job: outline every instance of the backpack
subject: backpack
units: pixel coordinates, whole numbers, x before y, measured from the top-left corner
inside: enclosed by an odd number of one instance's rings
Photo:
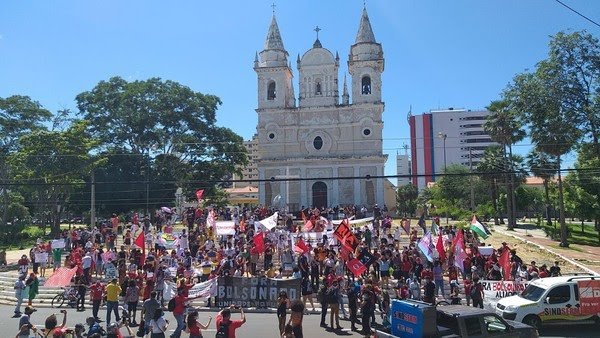
[[[226,324],[222,322],[218,329],[216,333],[215,338],[227,338],[229,337],[228,333],[229,331],[229,327],[230,323],[228,324]]]
[[[176,301],[175,298],[173,298],[168,302],[167,309],[170,313],[171,312],[175,309],[176,305]]]

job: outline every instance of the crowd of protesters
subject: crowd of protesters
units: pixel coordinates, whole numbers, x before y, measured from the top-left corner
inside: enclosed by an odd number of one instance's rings
[[[417,226],[394,226],[386,207],[368,209],[354,206],[325,209],[305,208],[295,217],[282,214],[276,228],[269,230],[254,225],[277,211],[265,207],[216,210],[188,209],[182,215],[183,229],[174,230],[173,213],[162,210],[151,220],[147,217],[140,219],[135,214],[127,219],[114,215],[110,220],[92,227],[81,227],[63,232],[64,248],[52,248],[51,242],[38,242],[29,255],[19,260],[20,276],[15,284],[15,317],[30,319],[39,286],[38,276],[44,276],[46,267],[51,265],[54,271],[62,266],[76,268],[73,287],[78,294],[77,310],[86,311],[84,300],[88,297],[92,303],[91,315],[87,321],[89,338],[104,331],[116,337],[134,336],[130,329],[137,327],[137,336],[164,337],[168,328],[175,329],[170,337],[179,338],[184,331],[192,337],[202,337],[201,331],[210,326],[212,318],[208,318],[207,324],[201,324],[198,313],[190,305],[189,289],[198,283],[220,276],[264,276],[272,278],[300,278],[301,300],[290,300],[285,292],[279,295],[277,311],[279,334],[283,337],[302,338],[302,317],[315,309],[315,303],[320,304],[321,326],[329,330],[342,330],[340,319],[349,320],[351,330],[370,336],[377,321],[376,312],[380,313],[381,324],[387,326],[391,298],[419,300],[434,304],[440,300],[483,307],[483,290],[479,280],[526,280],[561,274],[557,261],[553,267],[525,265],[512,248],[505,243],[488,255],[481,254],[478,248],[484,245],[473,232],[453,226],[441,226],[437,218],[432,219],[436,234],[443,238],[443,249],[430,260],[417,245],[427,229],[422,219]],[[351,228],[359,244],[352,252],[345,252],[331,234],[334,219],[360,218],[372,215],[372,219]],[[242,308],[240,321],[230,320],[233,307],[222,310],[216,317],[216,328],[235,338],[235,331],[246,321]],[[165,281],[175,281],[176,289],[172,310],[173,325],[165,317]],[[325,233],[318,242],[309,243],[306,250],[297,250],[291,238],[301,239],[305,230]],[[217,236],[211,218],[232,220],[235,225],[235,235]],[[466,258],[459,264],[455,263],[454,252],[458,231],[466,249]],[[358,275],[348,267],[347,262],[365,256],[371,257],[363,263],[366,269]],[[59,338],[64,330],[54,323],[55,318],[46,321],[46,331]],[[506,249],[510,252],[510,274],[500,265],[499,258]],[[265,233],[264,247],[258,251],[253,239],[257,231]],[[163,234],[174,234],[173,249],[168,249]],[[29,336],[30,332],[19,325],[21,337]],[[29,305],[21,315],[20,309],[25,297]],[[99,310],[106,305],[106,318],[100,318]],[[209,297],[206,304],[211,307],[213,299]],[[36,261],[36,257],[45,257],[46,261]]]

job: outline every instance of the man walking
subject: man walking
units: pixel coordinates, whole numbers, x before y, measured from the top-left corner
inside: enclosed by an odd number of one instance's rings
[[[106,322],[108,326],[111,322],[111,312],[114,311],[116,320],[118,323],[120,320],[119,311],[118,306],[119,308],[118,297],[121,292],[121,288],[118,284],[116,278],[113,278],[110,283],[106,287],[105,291],[106,295],[107,313],[107,320]]]
[[[320,326],[322,327],[326,327],[325,319],[326,319],[328,305],[327,292],[327,287],[326,285],[322,285],[318,292],[317,296],[317,300],[320,302],[321,306],[321,317]]]
[[[90,288],[90,297],[92,301],[92,315],[94,318],[94,320],[98,321],[99,319],[98,315],[99,309],[100,308],[104,293],[104,287],[100,281],[101,280],[97,280],[96,283],[92,284]]]
[[[16,301],[16,305],[13,318],[17,318],[20,317],[21,313],[20,309],[23,299],[23,291],[26,287],[25,282],[25,275],[20,275],[18,279],[15,283],[14,286]]]
[[[142,320],[144,324],[144,331],[147,335],[150,331],[150,324],[152,320],[156,310],[161,308],[161,304],[157,299],[157,292],[153,290],[150,294],[150,298],[143,302],[141,314],[142,314]]]

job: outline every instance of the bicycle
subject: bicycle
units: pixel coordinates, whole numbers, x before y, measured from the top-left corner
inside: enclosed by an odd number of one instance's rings
[[[62,287],[63,291],[54,297],[51,302],[51,306],[59,308],[67,301],[67,303],[72,309],[76,306],[80,298],[80,296],[76,289],[72,287]]]

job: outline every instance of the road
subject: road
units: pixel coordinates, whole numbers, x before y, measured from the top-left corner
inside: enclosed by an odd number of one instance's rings
[[[238,337],[258,337],[265,338],[278,337],[277,330],[277,321],[275,314],[249,313],[247,317],[247,323],[236,331]],[[327,331],[319,326],[320,315],[314,314],[304,317],[303,329],[305,338],[346,336],[350,337],[363,337],[357,333],[349,331],[350,325],[348,321],[339,321],[345,329],[339,332]],[[575,337],[579,338],[598,337],[598,328],[594,325],[579,325],[577,326],[554,326],[540,330],[540,337]],[[1,338],[14,337],[17,331],[18,319],[11,318],[8,314],[12,314],[14,307],[0,305],[0,312],[8,315],[0,316],[0,322]],[[71,327],[78,323],[84,323],[86,317],[90,315],[90,311],[78,312],[68,308],[67,325]],[[42,308],[32,315],[32,323],[41,329],[46,317],[53,313],[58,313],[57,309]],[[209,316],[215,317],[217,312],[200,312],[199,320],[203,323],[207,321]],[[166,317],[170,322],[169,333],[173,331],[175,321],[171,313],[167,313]],[[216,331],[213,322],[210,329],[206,330],[205,337],[213,337]],[[105,308],[101,308],[100,317],[105,317]],[[233,313],[232,318],[237,319],[240,315]],[[62,315],[58,314],[59,324],[62,319]],[[187,338],[188,334],[183,333],[182,337]]]
[[[236,330],[237,337],[250,337],[273,338],[278,337],[277,319],[275,314],[253,313],[246,314],[247,321],[243,326]],[[345,328],[340,332],[327,331],[319,326],[320,320],[320,314],[312,314],[304,317],[303,331],[306,338],[320,337],[318,338],[343,336],[346,337],[363,337],[357,333],[350,331],[350,323],[347,321],[340,321],[341,326]],[[0,305],[0,313],[6,314],[0,317],[0,338],[12,338],[17,334],[18,318],[10,318],[10,314],[13,314],[14,307],[4,305]],[[78,312],[72,309],[68,308],[67,319],[67,325],[72,328],[78,323],[85,323],[85,319],[91,314],[91,310],[83,312]],[[59,309],[41,308],[31,316],[31,322],[39,328],[43,328],[45,318],[53,313],[58,313]],[[209,315],[214,318],[209,330],[205,330],[204,337],[214,337],[216,331],[214,322],[217,312],[200,312],[199,319],[200,323],[207,323]],[[173,332],[175,323],[175,319],[171,313],[167,313],[166,317],[170,322],[169,333]],[[100,313],[100,318],[105,318],[106,314],[105,308],[101,308]],[[239,319],[239,313],[232,313],[232,319]],[[58,314],[57,318],[60,325],[62,320],[62,314]],[[187,338],[188,334],[184,333],[182,337]],[[134,336],[137,328],[132,329]],[[121,332],[126,333],[125,328]]]

